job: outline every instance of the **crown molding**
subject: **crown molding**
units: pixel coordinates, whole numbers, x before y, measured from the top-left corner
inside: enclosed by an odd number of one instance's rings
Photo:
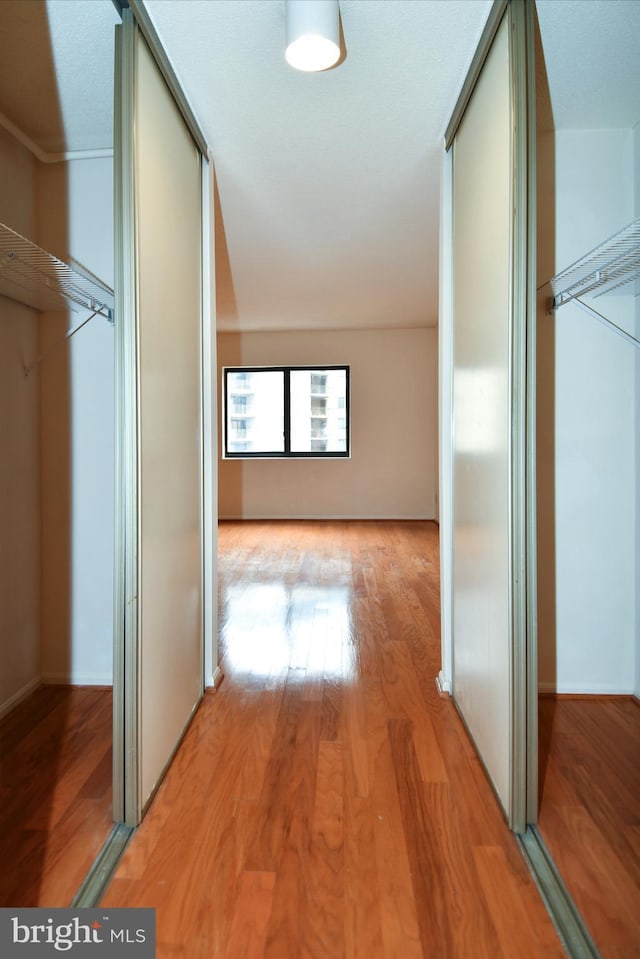
[[[113,149],[99,149],[79,151],[69,151],[56,153],[45,151],[7,117],[0,112],[0,125],[15,139],[30,152],[41,163],[48,164],[85,159],[108,158],[113,157]]]

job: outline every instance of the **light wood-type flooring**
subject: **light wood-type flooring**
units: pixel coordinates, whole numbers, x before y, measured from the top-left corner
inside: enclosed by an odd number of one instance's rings
[[[216,693],[208,692],[142,824],[131,841],[101,906],[148,906],[157,908],[158,959],[502,959],[561,959],[564,952],[451,701],[436,694],[435,678],[439,669],[439,572],[437,527],[430,523],[254,523],[220,525],[220,619],[225,679]]]
[[[69,905],[112,828],[112,690],[89,687],[41,686],[0,721],[0,907],[32,906],[63,907]]]
[[[585,922],[604,959],[640,959],[640,706],[632,698],[555,698],[541,697],[539,708],[541,777],[540,831]]]

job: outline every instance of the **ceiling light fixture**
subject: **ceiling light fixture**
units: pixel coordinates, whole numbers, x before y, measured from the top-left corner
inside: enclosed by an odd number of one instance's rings
[[[334,65],[340,57],[339,22],[339,0],[286,0],[286,48],[285,57],[288,63],[296,69],[308,72],[315,72],[325,70]]]

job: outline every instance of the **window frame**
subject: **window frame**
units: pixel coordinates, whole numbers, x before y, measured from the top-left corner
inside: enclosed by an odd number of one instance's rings
[[[252,366],[223,366],[222,374],[222,458],[226,460],[244,459],[348,459],[351,455],[350,404],[350,366],[345,364],[315,365]],[[291,451],[291,398],[290,373],[297,371],[312,372],[333,371],[345,371],[345,406],[339,410],[345,421],[346,447],[345,451]],[[274,372],[283,374],[284,451],[228,451],[228,416],[242,416],[229,411],[228,388],[228,374]]]

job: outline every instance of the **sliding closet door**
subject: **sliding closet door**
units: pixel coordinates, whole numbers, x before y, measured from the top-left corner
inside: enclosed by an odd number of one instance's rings
[[[121,736],[125,773],[122,818],[129,824],[137,823],[164,772],[203,692],[202,530],[203,526],[202,384],[202,156],[143,36],[127,11],[119,38],[118,142],[116,160],[119,177],[116,202],[121,213],[117,241],[117,320],[119,332],[120,516],[120,548],[123,593],[116,601],[122,625],[119,671],[124,680],[124,709]]]
[[[527,714],[526,673],[527,643],[534,640],[527,623],[527,495],[526,472],[527,412],[527,191],[526,102],[522,96],[524,73],[518,60],[524,56],[524,4],[517,0],[500,13],[494,35],[452,138],[453,174],[453,694],[512,827],[523,830],[526,816],[526,775],[527,725],[531,734],[532,717]]]

